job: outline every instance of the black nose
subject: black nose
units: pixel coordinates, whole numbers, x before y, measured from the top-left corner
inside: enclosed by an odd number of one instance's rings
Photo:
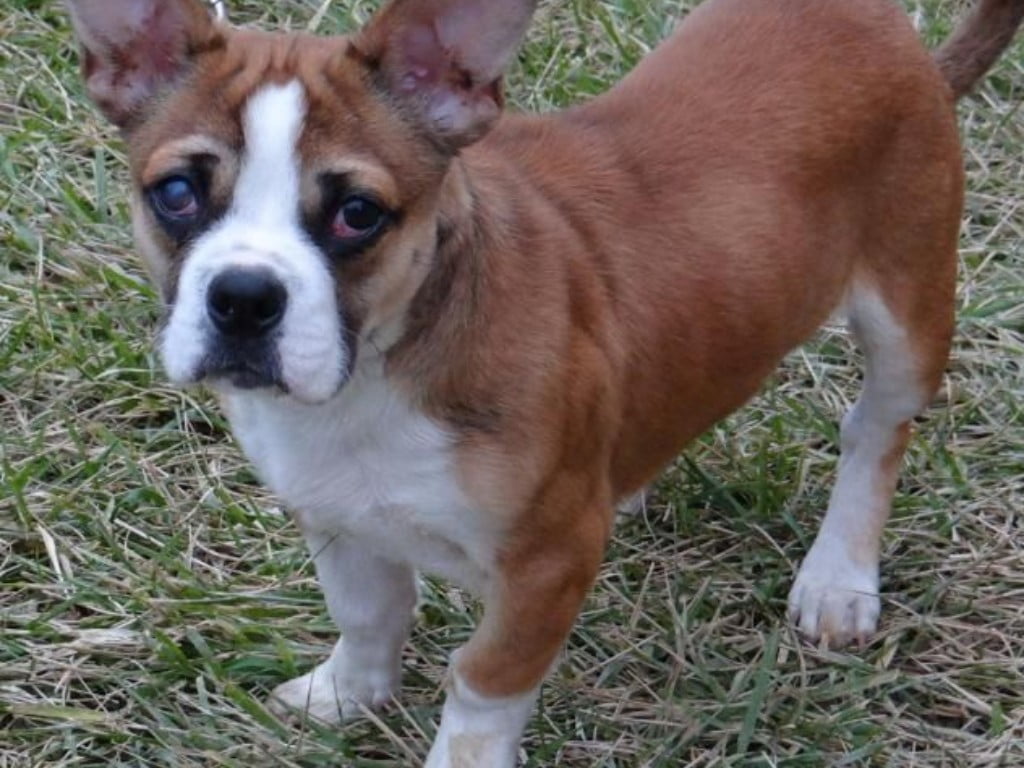
[[[266,334],[280,323],[285,311],[287,296],[285,288],[275,277],[265,270],[237,269],[225,270],[210,283],[207,296],[207,312],[215,327],[224,335],[242,338],[253,338]]]

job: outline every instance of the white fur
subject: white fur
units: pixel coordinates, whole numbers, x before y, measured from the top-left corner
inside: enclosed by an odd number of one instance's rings
[[[287,503],[305,533],[344,534],[388,560],[444,577],[477,592],[485,589],[500,533],[491,520],[464,497],[455,473],[452,435],[414,408],[383,376],[379,360],[366,355],[340,394],[324,404],[310,405],[263,391],[229,393],[223,398],[235,435],[269,487]]]
[[[412,568],[385,560],[367,551],[360,541],[341,534],[308,533],[307,540],[325,596],[329,613],[343,633],[330,656],[309,673],[280,685],[273,691],[270,704],[276,709],[305,711],[321,721],[334,722],[359,714],[362,707],[381,707],[396,693],[399,685],[402,647],[407,637],[416,599],[415,577]]]
[[[301,134],[306,108],[303,88],[295,82],[266,86],[251,97],[244,110],[245,150],[231,208],[224,218],[197,240],[186,259],[179,280],[176,301],[160,343],[161,353],[169,377],[180,384],[195,381],[213,331],[206,309],[207,288],[212,280],[225,269],[243,266],[268,268],[284,285],[289,296],[277,346],[283,378],[294,398],[306,402],[322,402],[335,393],[344,379],[347,359],[333,280],[322,254],[310,241],[300,226],[300,168],[295,146]]]
[[[910,338],[875,292],[861,285],[853,290],[849,309],[855,332],[865,353],[866,368],[863,394],[842,423],[840,468],[820,532],[800,569],[789,596],[789,612],[804,634],[814,640],[824,637],[839,643],[865,639],[875,631],[880,611],[879,586],[879,553],[881,529],[889,512],[891,498],[881,493],[883,460],[895,445],[898,427],[915,416],[927,403],[928,393],[923,391]]]
[[[633,516],[642,514],[646,509],[646,501],[648,493],[646,487],[632,494],[617,501],[615,509],[618,514],[623,515]]]
[[[802,564],[789,594],[789,612],[804,636],[815,641],[824,638],[830,643],[844,644],[853,640],[865,640],[875,631],[880,612],[878,561],[858,562],[851,555],[847,540],[828,531],[824,523]],[[850,513],[856,508],[834,492],[826,518],[837,527],[849,522]]]
[[[343,636],[328,659],[307,675],[280,685],[272,694],[271,705],[279,709],[305,710],[321,720],[336,721],[359,712],[361,706],[379,706],[390,698],[398,687],[401,649],[408,632],[415,595],[413,568],[437,574],[479,593],[487,589],[501,533],[488,516],[472,506],[461,491],[455,473],[452,436],[413,407],[383,376],[380,360],[366,354],[342,392],[324,404],[308,405],[283,396],[262,392],[229,392],[221,398],[238,440],[270,488],[286,502],[305,533],[331,613]]]
[[[424,768],[514,768],[517,760],[518,745],[539,693],[539,688],[517,696],[498,698],[483,697],[474,691],[453,671],[442,715],[442,720]]]

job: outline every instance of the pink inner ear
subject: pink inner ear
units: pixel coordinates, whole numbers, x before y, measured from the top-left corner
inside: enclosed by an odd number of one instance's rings
[[[526,28],[536,0],[391,0],[372,20],[355,42],[355,50],[382,72],[391,92],[411,107],[410,113],[416,115],[447,147],[456,148],[473,143],[486,133],[499,116],[503,105],[500,78]]]
[[[72,0],[70,5],[75,26],[84,49],[83,68],[91,96],[113,122],[124,125],[133,113],[163,85],[172,81],[186,67],[190,52],[190,39],[205,32],[203,25],[210,18],[198,0]]]
[[[412,92],[426,85],[436,84],[444,79],[444,71],[451,65],[450,52],[443,49],[433,26],[428,23],[412,25],[403,30],[397,47],[402,53],[402,72],[397,86],[404,92]]]
[[[155,76],[171,76],[177,73],[183,64],[186,53],[185,31],[180,17],[169,10],[170,3],[157,5],[150,23],[143,27],[143,35],[136,40],[136,48],[146,47],[136,52],[144,56],[148,50],[150,69]]]
[[[118,30],[108,38],[112,50],[110,55],[116,66],[121,66],[127,75],[135,69],[139,74],[157,79],[173,76],[182,68],[187,53],[186,22],[175,2],[158,2],[141,12],[141,17],[133,20],[130,25]]]

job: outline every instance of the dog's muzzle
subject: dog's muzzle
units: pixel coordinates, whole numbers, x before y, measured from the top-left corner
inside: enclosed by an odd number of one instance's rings
[[[207,290],[205,309],[213,330],[208,351],[201,365],[200,378],[223,379],[240,388],[276,387],[283,390],[279,356],[275,349],[288,301],[287,289],[269,270],[257,268],[236,268],[224,270],[211,281]]]

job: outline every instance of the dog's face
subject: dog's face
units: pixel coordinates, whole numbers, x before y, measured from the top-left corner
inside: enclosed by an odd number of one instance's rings
[[[140,249],[168,299],[169,310],[159,349],[168,374],[177,382],[209,381],[247,388],[274,387],[305,401],[323,401],[338,391],[354,365],[361,343],[384,344],[377,336],[395,331],[429,261],[438,190],[448,163],[445,151],[400,118],[374,90],[361,63],[346,51],[346,41],[237,33],[225,34],[224,50],[200,59],[187,81],[168,94],[130,137],[134,186],[133,221]]]
[[[340,391],[360,355],[385,348],[401,336],[404,314],[431,266],[451,161],[460,148],[482,136],[498,117],[501,105],[500,74],[528,22],[532,2],[491,3],[486,0],[396,0],[353,38],[318,38],[237,30],[214,22],[199,0],[69,0],[83,48],[83,70],[91,96],[126,135],[132,168],[134,225],[137,244],[169,307],[159,349],[170,378],[179,383],[206,381],[219,386],[274,389],[306,402],[322,402]]]

